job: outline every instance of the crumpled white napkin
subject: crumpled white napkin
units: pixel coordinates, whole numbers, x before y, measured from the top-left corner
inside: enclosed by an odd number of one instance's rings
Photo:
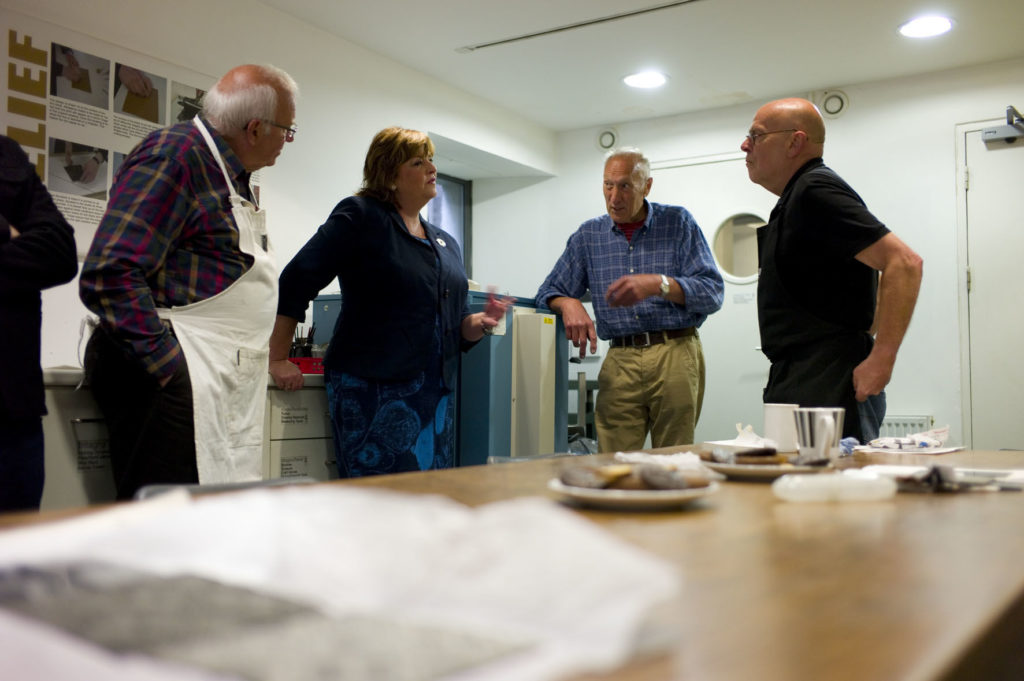
[[[757,435],[754,431],[752,425],[746,425],[744,428],[741,423],[736,423],[737,433],[736,443],[752,447],[764,447],[777,448],[777,443],[771,439]]]
[[[730,440],[725,440],[713,441],[712,444],[726,445],[733,446],[751,448],[778,448],[776,441],[759,435],[754,432],[753,426],[749,424],[745,426],[741,423],[736,423],[737,436]]]

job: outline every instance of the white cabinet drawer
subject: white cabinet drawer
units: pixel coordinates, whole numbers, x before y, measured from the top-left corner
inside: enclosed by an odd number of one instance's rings
[[[43,510],[67,508],[114,501],[116,497],[110,459],[109,440],[106,425],[89,389],[75,390],[73,384],[47,384],[45,394],[48,413],[42,420],[45,444],[45,482],[41,504]]]
[[[334,459],[333,439],[328,438],[315,438],[271,441],[269,448],[270,478],[306,476],[318,480],[327,480],[337,478],[337,471]]]
[[[326,392],[323,388],[308,388],[292,392],[273,389],[268,391],[269,408],[267,429],[270,440],[314,438],[330,438],[332,434]]]

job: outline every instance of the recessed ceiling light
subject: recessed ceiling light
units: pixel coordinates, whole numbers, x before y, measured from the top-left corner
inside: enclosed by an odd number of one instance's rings
[[[651,89],[663,86],[667,81],[667,77],[662,73],[655,71],[644,71],[624,77],[623,80],[628,86],[635,88]]]
[[[917,17],[899,27],[899,32],[906,37],[917,38],[924,38],[933,37],[944,34],[952,29],[952,20],[947,17],[934,15]]]

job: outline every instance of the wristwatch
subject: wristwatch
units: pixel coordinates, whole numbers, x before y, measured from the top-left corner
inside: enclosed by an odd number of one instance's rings
[[[669,278],[665,275],[661,273],[660,295],[663,299],[667,299],[670,291],[670,282]]]

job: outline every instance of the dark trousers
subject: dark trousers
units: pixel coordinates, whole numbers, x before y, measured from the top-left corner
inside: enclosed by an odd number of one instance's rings
[[[853,437],[863,443],[868,441],[865,436],[876,437],[885,409],[884,398],[874,398],[862,411],[861,404],[856,401],[852,375],[855,368],[870,353],[871,341],[867,334],[829,339],[792,348],[787,355],[772,360],[768,383],[763,394],[764,403],[795,403],[803,407],[843,407],[845,411],[842,437]],[[865,433],[864,426],[868,426],[870,432]]]
[[[131,499],[139,488],[151,484],[193,484],[198,482],[194,436],[192,389],[185,362],[164,387],[102,329],[97,327],[87,346],[84,363],[87,380],[108,428],[112,468],[118,499]]]
[[[0,512],[39,510],[44,484],[44,445],[42,423],[40,418],[21,421],[0,423]]]

